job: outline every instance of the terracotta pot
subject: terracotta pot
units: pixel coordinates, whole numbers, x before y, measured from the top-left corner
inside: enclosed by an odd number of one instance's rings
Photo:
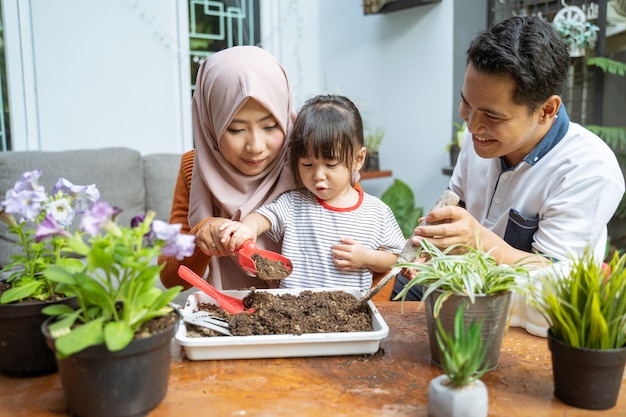
[[[488,413],[488,392],[486,387],[482,381],[478,380],[468,386],[460,388],[455,388],[448,385],[449,378],[445,374],[432,379],[429,385],[428,396],[428,417],[486,417]]]
[[[567,404],[584,409],[599,410],[609,409],[616,405],[622,381],[626,359],[626,346],[619,349],[609,349],[605,350],[577,348],[555,339],[550,329],[548,335],[548,345],[552,355],[553,375],[555,388],[554,393],[557,398]]]
[[[145,415],[162,401],[166,394],[169,380],[171,358],[170,343],[177,329],[180,320],[177,320],[169,329],[149,337],[134,340],[124,349],[118,352],[109,352],[105,345],[93,346],[66,358],[57,360],[63,389],[67,405],[72,416],[107,417],[124,417]],[[47,329],[52,317],[43,324],[41,330],[46,336],[48,346],[54,350],[54,342]],[[176,311],[180,319],[180,312]]]
[[[0,373],[11,376],[24,377],[42,375],[57,372],[57,366],[54,354],[46,345],[46,341],[41,331],[41,325],[49,317],[42,314],[41,310],[45,307],[56,304],[67,304],[74,308],[77,306],[76,297],[67,299],[50,301],[5,304],[0,304]]]
[[[488,295],[476,295],[475,302],[472,304],[467,296],[455,295],[450,296],[442,305],[439,316],[445,331],[449,333],[453,333],[455,316],[458,309],[462,304],[468,303],[464,314],[464,322],[466,327],[474,320],[483,321],[482,334],[483,343],[487,345],[487,351],[483,365],[488,363],[488,370],[493,370],[498,366],[501,346],[506,329],[508,317],[511,307],[511,291]],[[436,324],[433,312],[435,301],[443,292],[437,289],[424,300],[432,362],[440,367],[440,349],[436,339]]]

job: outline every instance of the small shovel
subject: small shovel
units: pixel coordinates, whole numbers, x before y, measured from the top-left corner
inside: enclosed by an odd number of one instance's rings
[[[252,308],[246,310],[242,300],[222,293],[215,288],[189,268],[183,265],[180,265],[178,271],[179,276],[184,280],[201,290],[215,300],[219,307],[232,314],[238,314],[243,312],[248,313],[252,313],[256,310]]]
[[[390,272],[386,275],[360,299],[357,308],[364,306],[371,298],[377,294],[386,286],[388,282],[400,272],[403,269],[399,267],[395,267],[390,270]],[[446,189],[432,207],[431,211],[440,208],[451,205],[455,206],[460,202],[460,197],[452,191]],[[411,236],[407,241],[397,261],[398,264],[405,263],[414,262],[416,258],[417,246],[413,245]],[[419,225],[426,225],[429,223],[422,221]]]
[[[238,250],[238,260],[241,267],[246,271],[256,276],[258,271],[252,256],[257,253],[260,257],[268,259],[272,261],[280,261],[287,269],[291,273],[293,269],[291,261],[287,258],[277,253],[271,251],[259,249],[255,242],[251,240],[247,240]],[[265,280],[280,279],[285,278],[283,277],[273,278],[271,277],[264,277]]]

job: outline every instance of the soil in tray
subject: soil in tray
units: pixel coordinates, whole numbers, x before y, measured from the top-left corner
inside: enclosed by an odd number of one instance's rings
[[[246,308],[256,308],[255,312],[251,314],[229,314],[214,304],[207,303],[198,305],[198,310],[209,311],[228,320],[231,333],[236,336],[317,333],[352,332],[373,331],[371,315],[368,307],[364,306],[357,310],[358,300],[355,296],[344,291],[315,291],[305,290],[297,294],[274,294],[253,290],[243,300]],[[187,324],[187,337],[224,336],[207,328]]]

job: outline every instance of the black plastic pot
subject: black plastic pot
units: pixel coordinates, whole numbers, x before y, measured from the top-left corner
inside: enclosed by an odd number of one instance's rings
[[[42,314],[41,310],[45,307],[56,304],[66,304],[76,308],[76,297],[55,301],[49,301],[9,304],[0,304],[0,373],[8,376],[21,377],[28,377],[49,374],[57,371],[57,366],[54,354],[46,345],[46,341],[41,331],[41,325],[49,317]]]
[[[111,352],[103,345],[94,346],[57,361],[66,402],[72,416],[88,417],[119,417],[144,416],[161,402],[166,395],[169,379],[171,359],[170,343],[176,331],[179,320],[169,329],[146,338],[133,340],[126,348],[118,352]],[[45,322],[41,329],[46,336],[49,347],[54,350],[54,341],[46,330],[51,319]]]
[[[454,322],[457,310],[465,303],[467,304],[464,314],[464,323],[466,327],[474,320],[484,322],[481,333],[483,342],[487,346],[487,350],[483,365],[487,365],[489,371],[498,367],[502,341],[507,327],[507,321],[511,306],[511,291],[501,292],[501,293],[486,295],[476,295],[473,305],[468,296],[460,295],[452,295],[443,302],[439,315],[443,327],[446,332],[452,333],[454,329]],[[435,290],[424,300],[432,362],[441,367],[440,358],[441,352],[436,337],[436,324],[434,316],[434,305],[438,297],[443,293],[439,290]]]
[[[550,329],[548,335],[548,344],[552,357],[553,374],[556,398],[567,404],[580,408],[594,410],[605,410],[615,406],[618,398],[626,361],[626,348],[605,350],[577,348],[555,339]]]

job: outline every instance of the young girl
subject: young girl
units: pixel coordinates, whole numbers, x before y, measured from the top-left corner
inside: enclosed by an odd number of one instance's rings
[[[365,193],[355,185],[366,155],[364,144],[362,120],[359,111],[349,99],[336,95],[321,95],[309,99],[301,109],[294,125],[291,158],[296,177],[305,188],[284,193],[273,202],[261,207],[238,222],[228,222],[220,227],[222,244],[234,252],[248,239],[254,240],[265,231],[275,241],[283,240],[282,254],[292,261],[293,273],[281,282],[281,288],[352,287],[368,290],[372,283],[372,272],[385,272],[394,264],[406,242],[390,208],[377,198]]]

